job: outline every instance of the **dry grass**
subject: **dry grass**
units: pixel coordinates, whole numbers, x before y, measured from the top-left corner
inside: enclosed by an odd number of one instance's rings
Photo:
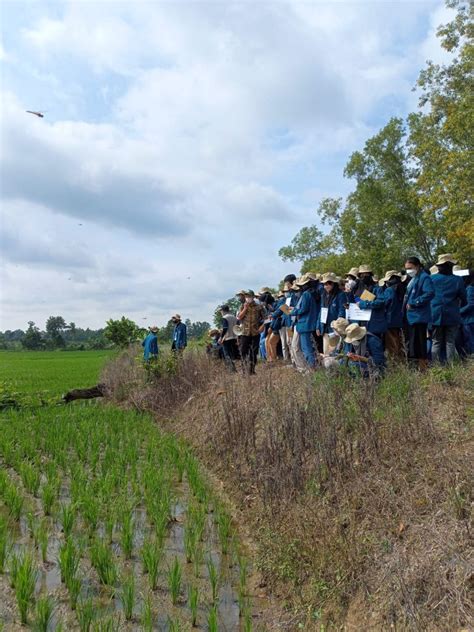
[[[251,527],[259,548],[259,561],[263,583],[285,603],[305,630],[337,629],[346,630],[457,630],[473,625],[471,594],[474,586],[472,543],[472,420],[473,400],[469,398],[474,366],[434,371],[423,377],[403,369],[394,370],[380,383],[354,380],[345,375],[331,376],[321,373],[306,377],[281,367],[262,368],[255,377],[229,376],[202,356],[189,354],[174,375],[163,375],[141,392],[130,393],[132,403],[165,415],[181,406],[175,428],[192,442],[211,470],[222,479]]]

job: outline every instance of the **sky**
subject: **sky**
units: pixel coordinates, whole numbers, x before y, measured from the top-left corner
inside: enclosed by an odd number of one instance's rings
[[[354,184],[342,177],[348,157],[393,116],[404,116],[416,106],[415,81],[427,58],[439,62],[441,51],[434,32],[451,17],[442,0],[341,2],[336,0],[301,2],[290,0],[116,2],[112,0],[63,2],[1,1],[2,34],[0,45],[1,77],[0,136],[1,215],[0,330],[22,328],[32,319],[42,329],[49,315],[59,315],[81,327],[103,327],[107,319],[125,315],[141,325],[164,325],[176,311],[185,319],[211,321],[214,308],[241,288],[276,287],[283,276],[299,270],[299,263],[282,262],[277,253],[304,226],[319,222],[316,211],[322,197],[346,195]],[[43,111],[44,119],[26,113],[27,109]]]

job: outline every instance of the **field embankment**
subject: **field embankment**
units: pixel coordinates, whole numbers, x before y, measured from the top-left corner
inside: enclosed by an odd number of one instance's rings
[[[474,560],[472,554],[473,364],[430,371],[423,375],[395,368],[379,383],[319,373],[305,377],[283,367],[262,367],[254,378],[228,374],[199,354],[188,354],[178,366],[162,367],[146,381],[131,358],[124,356],[106,370],[112,397],[155,412],[165,424],[189,440],[209,469],[220,479],[257,547],[261,581],[288,610],[292,628],[310,630],[460,630],[473,625],[472,597]]]

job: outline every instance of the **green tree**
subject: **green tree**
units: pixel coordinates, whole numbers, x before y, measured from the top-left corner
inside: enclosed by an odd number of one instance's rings
[[[62,334],[67,327],[67,324],[62,316],[51,316],[47,319],[46,326],[46,330],[52,342],[54,347],[65,347],[65,342]]]
[[[235,296],[225,301],[215,308],[214,313],[213,322],[216,328],[222,328],[222,315],[220,309],[221,305],[228,305],[231,313],[236,314],[240,310],[241,304],[239,300]]]
[[[453,252],[467,265],[474,263],[474,111],[473,104],[474,82],[474,37],[473,6],[459,0],[448,0],[447,6],[457,11],[454,21],[437,29],[442,47],[454,55],[449,64],[439,65],[429,62],[420,74],[417,85],[421,92],[419,111],[409,116],[411,152],[417,167],[417,192],[431,233],[446,244],[444,248]]]
[[[106,326],[104,332],[105,337],[118,347],[124,348],[132,343],[137,341],[143,336],[144,332],[135,322],[123,316],[118,320],[110,319],[106,322]]]
[[[23,347],[29,350],[38,350],[44,347],[44,342],[40,331],[33,321],[28,321],[28,327],[23,338],[21,342]]]

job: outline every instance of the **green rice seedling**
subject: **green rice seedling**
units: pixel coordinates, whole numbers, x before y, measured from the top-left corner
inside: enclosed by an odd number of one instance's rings
[[[34,632],[47,632],[51,622],[55,608],[54,602],[51,597],[47,595],[48,596],[39,597],[36,602],[35,610]]]
[[[207,625],[208,632],[217,632],[218,630],[218,625],[217,606],[213,605],[209,610],[208,614]]]
[[[200,574],[201,567],[203,563],[204,555],[203,546],[199,543],[197,543],[194,553],[193,568],[195,578],[199,578]]]
[[[69,579],[67,586],[68,591],[69,595],[69,603],[72,610],[76,610],[78,600],[82,586],[82,582],[80,578],[76,576]]]
[[[74,504],[69,504],[61,503],[60,508],[59,514],[59,518],[66,540],[71,534],[74,526],[75,518],[75,508]]]
[[[107,618],[99,621],[98,621],[93,624],[93,632],[120,632],[121,628],[121,621],[120,617],[111,616]]]
[[[182,571],[180,563],[176,555],[172,564],[168,570],[168,584],[171,595],[172,604],[175,605],[177,604],[180,596],[182,579]]]
[[[58,560],[60,569],[61,581],[68,586],[71,580],[76,577],[80,561],[80,555],[72,538],[70,538],[60,545]]]
[[[21,624],[26,625],[28,618],[28,611],[34,595],[35,586],[38,572],[35,564],[33,555],[26,550],[19,561],[15,582],[15,593],[20,616]]]
[[[27,461],[24,461],[20,466],[20,475],[24,486],[27,491],[37,497],[38,492],[40,484],[41,475],[39,470],[33,465]]]
[[[121,598],[125,619],[128,621],[132,620],[133,616],[133,611],[135,603],[135,582],[133,573],[131,573],[122,581]]]
[[[126,559],[130,559],[132,555],[133,548],[134,528],[134,520],[132,511],[126,510],[122,516],[121,535],[121,539],[120,539],[122,550],[124,554]]]
[[[159,569],[162,556],[162,548],[156,541],[148,540],[143,543],[141,554],[144,570],[144,572],[148,574],[150,587],[153,591],[157,588]]]
[[[105,533],[108,543],[112,545],[115,523],[115,511],[113,506],[109,506],[106,511],[105,519],[104,524]]]
[[[49,525],[47,519],[43,518],[37,526],[36,531],[34,535],[35,545],[39,548],[41,552],[41,556],[43,563],[47,561],[47,556],[49,536]]]
[[[200,504],[193,502],[188,506],[187,513],[188,520],[192,524],[195,531],[197,540],[202,542],[206,521],[206,512],[204,507]]]
[[[88,493],[83,496],[81,500],[81,511],[85,521],[88,527],[89,535],[91,538],[96,530],[99,519],[100,509],[99,502],[92,492],[88,491]]]
[[[5,519],[0,516],[0,574],[3,574],[5,569],[5,565],[9,549],[9,532],[7,523]]]
[[[4,500],[9,510],[9,514],[17,521],[20,521],[20,517],[21,518],[24,500],[22,495],[13,484],[9,483],[4,491]]]
[[[149,593],[143,601],[141,613],[141,625],[144,632],[152,632],[153,628],[152,602],[150,594]]]
[[[89,599],[82,600],[78,602],[76,611],[80,632],[90,632],[95,616],[96,609],[94,603],[92,599],[88,598]]]
[[[210,556],[207,562],[207,567],[208,571],[209,579],[211,586],[212,603],[215,603],[217,601],[218,593],[218,573],[217,568],[214,562]]]
[[[3,470],[4,469],[0,470],[0,495],[4,495],[5,490],[9,483],[9,479],[7,473]]]
[[[230,537],[232,533],[232,521],[230,516],[225,512],[220,511],[217,515],[218,523],[218,531],[221,547],[222,552],[225,556],[228,552],[229,542]]]
[[[42,487],[41,494],[41,498],[43,510],[46,516],[50,516],[52,514],[56,499],[57,491],[56,485],[48,481]]]
[[[178,620],[170,619],[172,618],[168,617],[168,632],[181,632],[182,629],[180,624]]]
[[[244,632],[252,632],[253,628],[253,627],[251,611],[247,606],[247,608],[244,615]]]
[[[248,568],[248,563],[246,559],[242,556],[238,554],[239,576],[239,587],[244,590],[245,590],[247,582]]]
[[[158,544],[162,547],[166,538],[167,534],[168,526],[168,519],[166,515],[160,513],[160,517],[155,520],[154,527],[155,534]]]
[[[102,584],[111,586],[114,585],[117,579],[117,569],[113,557],[112,551],[106,542],[100,539],[95,539],[91,547],[91,562],[98,574],[100,580]]]
[[[186,559],[187,564],[193,561],[196,548],[197,544],[198,544],[195,530],[190,524],[186,524],[184,532],[184,547]]]
[[[32,511],[28,511],[26,514],[26,519],[30,538],[34,538],[34,535],[37,521]]]
[[[10,587],[14,589],[15,587],[18,574],[18,570],[20,563],[20,554],[16,552],[13,552],[9,560]]]
[[[188,603],[191,614],[191,621],[192,627],[197,627],[197,620],[199,600],[199,591],[197,586],[190,586],[188,590]]]

